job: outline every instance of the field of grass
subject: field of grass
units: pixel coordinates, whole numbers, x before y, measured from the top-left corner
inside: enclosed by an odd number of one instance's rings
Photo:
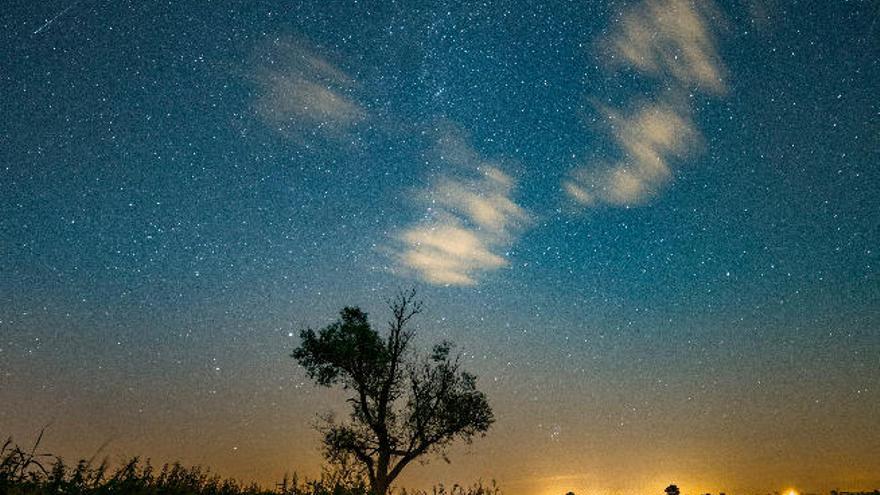
[[[300,479],[297,475],[286,477],[276,486],[270,489],[213,474],[207,469],[198,466],[188,467],[175,463],[156,466],[135,456],[112,468],[106,459],[97,464],[92,460],[82,460],[68,466],[61,458],[39,451],[41,434],[32,448],[21,448],[8,438],[0,449],[0,495],[107,495],[111,494],[144,495],[368,495],[369,491],[363,482],[336,478],[328,474],[317,480]],[[400,495],[500,495],[500,491],[493,481],[489,486],[481,483],[468,487],[457,485],[450,487],[438,485],[429,492],[399,490]]]

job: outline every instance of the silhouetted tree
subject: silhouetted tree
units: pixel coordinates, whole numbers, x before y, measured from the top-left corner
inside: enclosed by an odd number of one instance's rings
[[[664,490],[666,495],[680,495],[680,493],[679,489],[676,484],[671,484]]]
[[[340,313],[340,319],[317,332],[309,328],[301,332],[302,344],[292,354],[317,384],[328,387],[338,385],[352,393],[348,400],[352,408],[349,420],[341,424],[328,416],[321,428],[326,458],[335,465],[359,465],[361,474],[367,477],[373,495],[385,495],[392,483],[410,462],[427,454],[436,453],[445,456],[445,447],[456,439],[470,443],[475,435],[485,433],[494,421],[493,414],[484,394],[476,389],[476,377],[460,369],[460,358],[451,356],[451,344],[445,341],[435,346],[429,356],[418,357],[409,347],[414,333],[410,320],[422,311],[422,302],[415,300],[415,290],[400,293],[388,303],[392,314],[387,334],[383,337],[369,325],[366,313],[355,307],[345,307]]]

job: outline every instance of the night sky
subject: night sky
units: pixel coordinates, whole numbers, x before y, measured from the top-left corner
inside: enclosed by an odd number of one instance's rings
[[[411,487],[495,478],[509,494],[658,494],[673,481],[688,495],[709,491],[745,494],[779,491],[880,488],[880,5],[875,1],[731,1],[645,0],[633,2],[201,2],[12,0],[0,11],[0,433],[27,444],[49,423],[43,447],[66,458],[131,455],[209,466],[218,473],[271,485],[287,470],[315,476],[322,466],[315,414],[343,406],[340,394],[313,386],[290,356],[302,327],[329,324],[343,305],[360,305],[380,327],[388,318],[383,300],[414,283],[427,306],[417,323],[421,348],[446,337],[455,342],[495,409],[497,422],[486,438],[451,450],[450,459],[410,467],[398,484]]]

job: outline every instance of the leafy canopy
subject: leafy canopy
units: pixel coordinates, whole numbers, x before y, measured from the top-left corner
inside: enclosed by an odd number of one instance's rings
[[[309,377],[322,386],[340,386],[352,393],[348,400],[352,408],[349,419],[341,423],[328,416],[321,428],[326,456],[331,463],[354,470],[368,479],[374,494],[385,495],[392,482],[411,461],[430,453],[445,455],[445,447],[456,440],[471,442],[474,436],[484,434],[495,420],[484,393],[476,388],[477,377],[461,369],[460,357],[452,354],[452,343],[445,341],[434,346],[430,354],[421,357],[409,347],[415,332],[410,323],[412,318],[422,312],[422,303],[415,300],[415,290],[398,293],[388,304],[392,314],[386,335],[382,336],[370,325],[366,313],[355,307],[347,307],[340,311],[340,319],[318,331],[308,329],[301,332],[302,344],[291,354],[305,369]]]

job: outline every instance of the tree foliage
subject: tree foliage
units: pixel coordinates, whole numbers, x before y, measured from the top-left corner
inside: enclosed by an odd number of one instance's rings
[[[477,389],[475,376],[461,369],[460,356],[453,355],[451,343],[444,341],[434,346],[430,354],[420,357],[411,347],[414,330],[410,321],[422,311],[422,302],[415,300],[415,290],[399,293],[389,304],[391,315],[386,336],[381,336],[368,322],[367,314],[356,307],[346,307],[341,311],[339,320],[318,331],[307,329],[301,332],[301,345],[291,354],[305,369],[309,377],[322,386],[340,386],[350,392],[351,413],[347,421],[340,422],[328,417],[321,427],[326,458],[336,465],[356,468],[367,479],[374,494],[384,495],[402,470],[414,460],[430,454],[445,455],[445,448],[457,439],[468,442],[487,431],[494,419],[485,394]]]

